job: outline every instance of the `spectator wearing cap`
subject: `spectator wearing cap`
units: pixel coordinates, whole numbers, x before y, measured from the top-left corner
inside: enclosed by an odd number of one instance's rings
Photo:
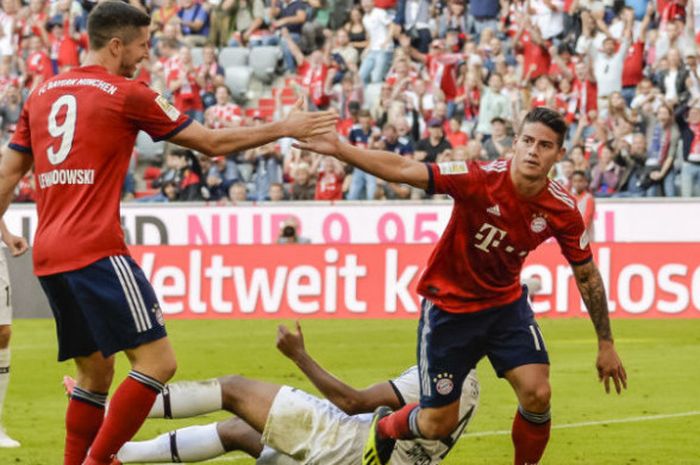
[[[434,118],[428,122],[428,137],[422,139],[417,143],[415,153],[415,160],[430,163],[436,162],[439,156],[444,152],[453,148],[444,135],[443,124],[441,120]]]
[[[510,103],[507,97],[501,93],[503,85],[502,77],[498,73],[494,73],[489,77],[488,86],[481,97],[479,109],[478,122],[476,129],[477,133],[486,138],[490,137],[491,133],[491,121],[495,118],[499,117],[503,119],[510,119]]]
[[[677,124],[681,135],[683,150],[683,162],[681,170],[681,180],[680,184],[682,197],[700,197],[700,100],[694,99],[690,101],[689,106],[680,106],[675,114]]]
[[[491,120],[491,136],[483,145],[486,155],[489,160],[502,159],[506,152],[512,147],[513,139],[507,132],[507,124],[506,120],[500,117],[496,117]]]
[[[362,0],[361,3],[364,14],[362,22],[367,34],[369,44],[364,54],[359,70],[360,78],[365,84],[382,82],[391,64],[393,53],[393,40],[389,31],[389,26],[391,23],[391,19],[386,10],[374,7],[374,0]]]
[[[494,31],[497,31],[499,27],[499,15],[501,10],[501,6],[500,2],[491,0],[471,0],[469,3],[469,9],[468,14],[473,21],[474,25],[474,30],[477,40],[485,29],[490,29]]]
[[[180,27],[183,39],[190,47],[201,46],[207,41],[209,34],[209,14],[204,5],[193,0],[179,0],[179,9],[177,15],[180,20]]]
[[[423,53],[427,53],[429,45],[432,39],[431,28],[431,2],[427,0],[399,0],[397,5],[396,14],[394,18],[394,24],[401,28],[401,31],[411,39],[411,46]]]
[[[300,0],[281,0],[278,7],[272,6],[271,15],[274,19],[270,26],[273,31],[279,30],[288,32],[288,38],[298,46],[301,41],[302,28],[307,19],[308,4],[304,1]],[[284,40],[281,43],[284,63],[287,70],[292,73],[296,72],[297,62],[294,55],[289,47],[288,41]]]

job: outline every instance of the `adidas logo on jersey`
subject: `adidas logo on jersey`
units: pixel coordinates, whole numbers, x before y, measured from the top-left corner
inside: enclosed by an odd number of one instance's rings
[[[495,216],[501,216],[500,209],[501,208],[497,205],[487,208],[486,212]]]

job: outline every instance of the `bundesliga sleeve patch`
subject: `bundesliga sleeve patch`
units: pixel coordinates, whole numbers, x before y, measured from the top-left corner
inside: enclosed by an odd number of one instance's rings
[[[452,161],[450,162],[442,162],[437,164],[440,174],[445,175],[454,175],[468,173],[468,167],[466,161]]]
[[[158,105],[165,114],[171,121],[175,122],[179,118],[180,114],[179,110],[178,110],[167,101],[162,95],[158,95],[155,100]]]

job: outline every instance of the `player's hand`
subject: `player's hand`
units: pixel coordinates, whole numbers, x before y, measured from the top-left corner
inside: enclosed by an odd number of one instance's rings
[[[600,342],[596,365],[598,371],[599,381],[604,383],[606,393],[610,393],[610,378],[614,383],[616,392],[620,394],[623,388],[627,390],[627,375],[620,358],[615,349],[612,342],[606,341]]]
[[[304,99],[299,98],[284,122],[287,128],[287,132],[289,136],[299,140],[304,139],[308,139],[332,131],[335,127],[337,120],[337,115],[333,112],[329,111],[321,112],[313,112],[303,111]]]
[[[25,238],[21,236],[17,236],[12,234],[3,235],[2,239],[9,249],[13,257],[17,257],[25,253],[28,249],[28,244]]]
[[[339,151],[340,141],[337,134],[334,132],[328,132],[317,136],[301,140],[293,144],[294,147],[303,150],[336,157]]]
[[[292,332],[284,325],[279,325],[278,329],[276,346],[283,354],[292,360],[296,360],[306,352],[305,348],[303,335],[300,323],[296,320],[296,328],[297,332],[296,334]]]

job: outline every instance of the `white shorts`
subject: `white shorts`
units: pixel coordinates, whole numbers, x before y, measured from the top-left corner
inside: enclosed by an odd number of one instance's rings
[[[10,325],[12,322],[12,311],[10,289],[10,285],[9,272],[6,259],[2,250],[0,250],[0,325]]]
[[[372,418],[372,414],[349,416],[328,401],[321,399],[289,386],[283,386],[273,401],[262,436],[262,442],[266,447],[256,463],[260,465],[325,465],[329,464],[340,465],[360,465],[361,455]]]

